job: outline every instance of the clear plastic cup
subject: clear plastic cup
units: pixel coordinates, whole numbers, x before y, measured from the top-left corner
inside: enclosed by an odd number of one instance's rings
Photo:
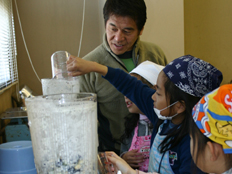
[[[25,102],[27,107],[27,111],[31,136],[32,144],[37,172],[41,174],[72,174],[76,173],[85,174],[97,174],[97,148],[98,144],[97,129],[97,107],[96,94],[90,93],[79,93],[77,94],[62,94],[43,96],[37,96],[30,98],[26,98]]]
[[[62,78],[67,78],[68,76],[68,72],[66,66],[67,65],[66,62],[68,59],[70,55],[71,54],[66,51],[58,51],[54,53],[53,53],[51,57],[52,74],[52,77],[55,78],[59,79]]]

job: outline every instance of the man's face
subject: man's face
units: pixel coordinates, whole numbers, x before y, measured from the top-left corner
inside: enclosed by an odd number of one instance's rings
[[[114,54],[119,55],[120,55],[126,52],[127,51],[131,51],[135,42],[138,38],[139,35],[141,35],[143,30],[139,31],[135,22],[132,18],[128,17],[126,17],[111,15],[108,20],[106,24],[106,31],[107,41],[110,47]]]

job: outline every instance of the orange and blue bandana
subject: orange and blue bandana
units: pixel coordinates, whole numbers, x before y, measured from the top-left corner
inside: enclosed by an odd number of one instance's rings
[[[201,99],[194,107],[192,112],[193,118],[196,124],[202,133],[213,141],[219,144],[221,144],[224,150],[224,153],[232,153],[232,84],[228,84],[220,87],[209,93],[203,97]]]

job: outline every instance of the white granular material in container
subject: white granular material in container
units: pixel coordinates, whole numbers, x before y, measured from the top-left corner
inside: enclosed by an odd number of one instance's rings
[[[57,173],[66,174],[82,173],[85,174],[93,174],[97,173],[97,147],[98,143],[97,136],[97,101],[87,100],[72,101],[72,96],[75,94],[63,94],[61,95],[53,95],[44,97],[40,96],[26,100],[27,109],[29,122],[36,167],[38,173],[49,174],[59,174]],[[56,98],[55,100],[52,100],[52,96]],[[57,96],[61,98],[57,100]]]
[[[78,93],[80,92],[79,81],[79,77],[68,77],[70,78],[54,79],[41,79],[42,87],[43,96],[44,95],[56,94],[69,93]]]

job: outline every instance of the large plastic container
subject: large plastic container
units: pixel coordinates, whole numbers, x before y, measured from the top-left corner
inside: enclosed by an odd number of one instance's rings
[[[31,141],[12,141],[14,142],[9,142],[1,144],[0,147],[0,174],[36,174],[36,170],[35,166],[33,153],[32,149],[32,145]]]
[[[42,87],[43,96],[44,95],[56,94],[69,93],[78,93],[80,92],[79,81],[79,77],[65,77],[67,78],[63,78],[57,79],[56,78],[50,79],[41,79]]]
[[[62,94],[43,96],[38,96],[30,98],[26,98],[26,104],[29,122],[31,136],[36,167],[39,174],[42,173],[58,174],[68,173],[72,174],[74,173],[93,174],[97,173],[97,148],[98,144],[97,131],[97,107],[96,94],[88,93],[80,93],[76,94]]]

